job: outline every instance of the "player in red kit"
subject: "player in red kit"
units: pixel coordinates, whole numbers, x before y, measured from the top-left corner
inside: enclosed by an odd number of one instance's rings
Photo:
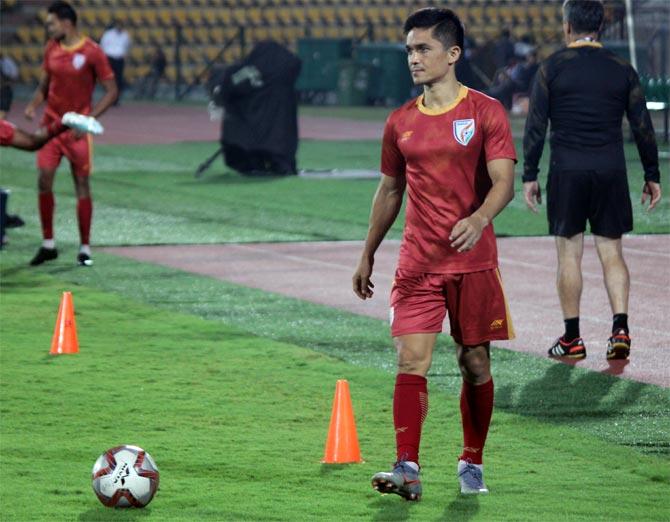
[[[33,133],[20,129],[10,122],[6,120],[0,120],[0,146],[7,147],[11,147],[28,151],[34,151],[39,149],[50,140],[71,128],[73,128],[81,132],[86,132],[94,134],[101,134],[103,130],[101,125],[93,118],[75,113],[68,113],[60,120],[56,120],[50,123],[47,127],[39,129]]]
[[[391,329],[398,356],[393,406],[397,459],[392,471],[374,474],[371,485],[381,493],[395,493],[409,500],[419,500],[422,492],[419,476],[419,449],[422,425],[428,411],[427,374],[438,332],[448,311],[451,334],[457,345],[457,357],[463,379],[460,404],[464,442],[457,469],[462,494],[489,493],[483,481],[483,451],[493,409],[493,382],[490,369],[489,341],[510,339],[514,336],[497,265],[496,241],[491,221],[512,200],[515,152],[506,112],[498,101],[458,83],[454,68],[463,50],[464,30],[459,18],[449,9],[425,8],[411,14],[404,26],[409,67],[415,84],[423,86],[423,94],[393,112],[386,122],[382,147],[381,180],[373,200],[370,224],[362,256],[353,278],[353,290],[362,300],[373,296],[372,272],[375,252],[400,211],[405,190],[407,194],[406,220],[398,265],[391,293]]]
[[[46,24],[50,39],[45,50],[42,76],[38,87],[25,112],[27,118],[32,119],[38,106],[46,100],[47,104],[42,123],[44,127],[58,119],[66,112],[72,111],[97,118],[111,106],[117,97],[117,90],[113,73],[103,52],[93,41],[77,32],[77,14],[67,2],[56,1],[49,6]],[[53,139],[38,152],[37,156],[40,221],[42,225],[43,245],[29,264],[38,265],[58,257],[53,230],[53,219],[55,202],[52,190],[55,174],[63,155],[69,160],[74,181],[77,200],[77,212],[81,245],[77,260],[79,265],[88,266],[92,263],[89,237],[93,210],[89,180],[92,158],[92,140],[80,132],[68,131]],[[92,107],[92,97],[96,82],[100,82],[105,90],[103,97]]]

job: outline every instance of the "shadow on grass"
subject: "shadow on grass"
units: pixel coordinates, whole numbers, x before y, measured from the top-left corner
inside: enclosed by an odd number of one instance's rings
[[[465,496],[457,495],[445,509],[440,519],[437,520],[451,521],[453,520],[464,521],[471,520],[478,512],[480,507],[478,497],[475,495]]]
[[[320,475],[326,477],[332,474],[332,473],[347,469],[356,464],[323,464],[322,462],[320,469]]]
[[[199,179],[194,176],[190,179],[174,183],[177,185],[187,186],[202,185],[243,185],[265,183],[295,177],[291,175],[266,175],[244,176],[229,171],[208,173],[207,170]]]
[[[151,509],[147,508],[140,509],[134,508],[106,508],[101,506],[99,507],[90,509],[80,514],[78,520],[84,522],[101,521],[111,521],[122,520],[131,521],[138,520],[151,516]]]
[[[395,495],[384,495],[369,504],[370,509],[376,509],[377,511],[373,518],[374,521],[382,522],[407,520],[410,515],[410,510],[413,503],[405,500]]]
[[[645,387],[643,383],[630,380],[623,381],[613,376],[576,368],[574,364],[566,364],[557,362],[548,367],[544,375],[537,379],[528,381],[518,392],[512,384],[503,385],[496,391],[496,405],[502,409],[526,416],[530,416],[560,424],[564,423],[575,424],[619,415],[621,411],[636,403]],[[612,390],[614,386],[621,387],[623,382],[626,390],[616,390],[617,400],[608,403],[607,399],[612,399]]]

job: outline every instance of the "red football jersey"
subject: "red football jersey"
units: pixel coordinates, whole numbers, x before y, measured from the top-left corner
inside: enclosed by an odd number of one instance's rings
[[[469,216],[481,206],[492,184],[486,166],[488,161],[504,158],[516,160],[515,150],[507,114],[500,102],[477,91],[461,86],[457,99],[449,106],[437,112],[423,106],[423,96],[409,102],[393,112],[387,120],[384,132],[381,167],[382,173],[389,176],[405,175],[407,182],[406,220],[398,265],[402,269],[433,273],[464,273],[497,268],[497,250],[492,223],[485,228],[479,241],[470,251],[459,253],[450,246],[449,235],[458,221]]]
[[[10,146],[13,140],[15,132],[15,126],[11,123],[5,120],[0,120],[0,146]]]
[[[103,81],[115,78],[114,74],[105,55],[98,45],[87,37],[83,37],[79,43],[69,47],[53,40],[48,41],[44,55],[43,68],[49,76],[49,85],[47,97],[47,105],[44,117],[44,123],[60,118],[65,112],[72,111],[84,114],[89,114],[91,110],[92,95],[97,81]]]

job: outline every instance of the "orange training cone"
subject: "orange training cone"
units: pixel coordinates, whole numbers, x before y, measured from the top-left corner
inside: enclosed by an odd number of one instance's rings
[[[63,292],[59,308],[58,315],[52,340],[50,354],[54,355],[63,354],[71,354],[79,352],[74,313],[74,309],[71,292]]]
[[[344,380],[337,380],[336,388],[324,457],[321,463],[336,464],[362,462],[351,401],[348,382]]]

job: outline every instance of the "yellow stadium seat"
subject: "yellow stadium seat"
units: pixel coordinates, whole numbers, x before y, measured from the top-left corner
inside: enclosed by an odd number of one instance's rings
[[[246,10],[243,8],[237,8],[233,9],[231,14],[232,16],[231,23],[243,25],[246,25]]]
[[[24,60],[31,64],[41,64],[43,59],[44,52],[42,46],[36,46],[33,45],[29,46],[24,46]]]
[[[276,26],[269,28],[269,37],[274,40],[281,41],[285,39],[285,34],[283,30],[283,28]]]
[[[145,59],[147,54],[144,48],[140,46],[134,46],[130,48],[129,56],[130,60],[139,63],[143,62]]]
[[[325,34],[327,38],[336,38],[340,37],[339,30],[340,32],[340,28],[331,26],[326,26],[325,30]]]
[[[246,10],[247,19],[250,23],[256,26],[262,25],[263,21],[261,11],[259,8],[251,8]]]
[[[381,24],[381,9],[375,6],[371,6],[366,9],[366,19],[374,24]]]
[[[210,42],[213,44],[222,44],[225,38],[224,33],[224,29],[219,26],[215,26],[210,29]]]
[[[187,18],[189,23],[195,26],[201,26],[203,23],[203,14],[201,10],[194,8],[192,8],[187,11]]]
[[[320,26],[315,26],[311,28],[311,33],[312,37],[317,38],[325,38],[326,36],[324,27]]]
[[[279,19],[278,12],[276,8],[272,7],[268,7],[263,9],[261,13],[262,19],[262,23],[270,28],[274,28],[281,23]]]
[[[398,24],[398,21],[395,16],[395,10],[390,6],[384,6],[381,10],[381,18],[385,25]]]
[[[540,6],[533,3],[528,3],[525,7],[526,14],[532,21],[532,23],[540,23],[542,18],[542,14]]]
[[[331,6],[324,6],[320,8],[321,20],[329,25],[334,25],[337,21],[335,8]]]
[[[282,6],[277,8],[278,17],[282,24],[286,26],[290,25],[292,22],[292,16],[291,9],[285,6]]]
[[[211,61],[215,60],[221,50],[220,46],[209,45],[204,48],[204,53],[207,60]]]
[[[172,13],[170,9],[164,8],[165,9],[160,9],[158,12],[158,18],[161,24],[165,27],[173,26],[172,25]]]
[[[143,18],[143,13],[141,10],[133,9],[129,11],[129,25],[133,28],[137,28],[142,27],[146,24]]]
[[[150,31],[148,27],[141,27],[133,31],[132,37],[134,42],[138,44],[145,45],[150,43]]]
[[[102,8],[97,11],[97,23],[104,26],[108,26],[112,22],[113,18],[112,12],[106,8]]]
[[[195,39],[194,30],[192,27],[182,27],[182,36],[185,43],[189,44],[193,44],[195,43]]]
[[[26,44],[32,43],[32,31],[29,27],[25,26],[17,27],[16,35],[18,39],[21,43]]]
[[[306,13],[304,9],[301,7],[296,7],[292,9],[292,13],[293,23],[296,24],[303,25],[306,23],[307,19]]]
[[[172,22],[184,26],[188,26],[188,17],[186,9],[172,9]]]
[[[307,8],[306,13],[307,22],[311,24],[321,24],[321,14],[319,8],[313,6]]]
[[[270,37],[269,28],[265,27],[256,27],[251,29],[251,39],[257,41],[265,40]]]
[[[556,5],[552,4],[547,4],[542,7],[542,13],[544,18],[546,22],[554,23],[561,19],[561,4],[557,3]]]

